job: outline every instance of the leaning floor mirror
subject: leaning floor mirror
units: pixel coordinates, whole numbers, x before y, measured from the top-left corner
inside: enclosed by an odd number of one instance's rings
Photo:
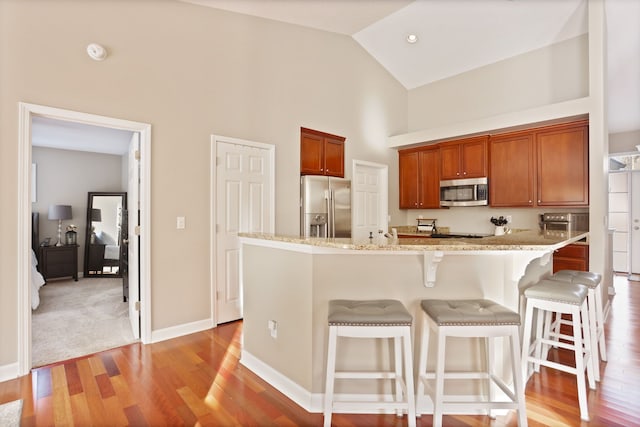
[[[122,270],[123,232],[126,237],[126,230],[123,230],[123,220],[127,207],[127,192],[88,192],[87,223],[85,243],[84,272],[84,277],[101,276],[121,277]]]

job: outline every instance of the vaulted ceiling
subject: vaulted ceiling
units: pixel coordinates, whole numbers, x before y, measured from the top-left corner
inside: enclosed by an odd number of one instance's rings
[[[188,2],[352,36],[365,49],[403,85],[410,89],[571,38],[587,32],[587,0],[280,0],[182,0]],[[607,20],[609,132],[613,133],[640,130],[640,0],[604,0]],[[416,34],[418,43],[410,44],[405,41],[408,34]]]

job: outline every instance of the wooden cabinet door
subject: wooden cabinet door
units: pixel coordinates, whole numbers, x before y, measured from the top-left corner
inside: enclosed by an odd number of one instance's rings
[[[344,177],[344,144],[345,138],[330,134],[305,128],[301,128],[300,159],[300,171],[301,175],[323,175],[339,177]]]
[[[324,140],[324,174],[337,177],[344,177],[344,141],[337,139],[325,137]]]
[[[399,151],[399,207],[402,209],[418,208],[419,174],[419,153],[416,151]]]
[[[440,182],[439,165],[440,161],[439,150],[436,148],[419,151],[419,191],[418,202],[419,208],[430,209],[440,208]]]
[[[534,188],[535,183],[534,152],[534,144],[533,135],[529,132],[508,134],[491,137],[489,145],[490,164],[489,177],[489,201],[491,206],[498,207],[506,207],[510,206],[525,207],[533,206],[535,193]]]
[[[440,174],[442,180],[457,179],[461,178],[460,169],[460,145],[456,143],[452,144],[444,144],[440,146]]]
[[[588,255],[589,247],[588,245],[583,245],[571,244],[554,251],[553,258],[553,274],[561,270],[567,270],[588,271],[589,267],[589,259]]]
[[[451,142],[443,143],[440,147],[441,180],[451,179],[487,177],[487,146],[488,136],[482,136]]]
[[[488,137],[484,136],[480,138],[475,138],[466,142],[461,143],[460,148],[462,178],[470,178],[487,177],[487,143]]]
[[[588,126],[585,122],[580,124],[554,127],[547,130],[542,130],[536,133],[537,161],[537,206],[588,206],[589,201],[588,192]]]
[[[324,138],[318,135],[307,133],[301,133],[300,170],[301,174],[324,174]]]

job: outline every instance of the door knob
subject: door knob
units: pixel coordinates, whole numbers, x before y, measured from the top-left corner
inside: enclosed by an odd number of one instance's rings
[[[128,239],[123,239],[122,242],[124,244],[128,244],[129,240],[128,242]]]

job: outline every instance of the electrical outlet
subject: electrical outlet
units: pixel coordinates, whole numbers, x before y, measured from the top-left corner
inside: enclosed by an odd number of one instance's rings
[[[512,221],[512,217],[511,215],[507,215],[506,218],[508,224],[509,222],[509,225]]]

